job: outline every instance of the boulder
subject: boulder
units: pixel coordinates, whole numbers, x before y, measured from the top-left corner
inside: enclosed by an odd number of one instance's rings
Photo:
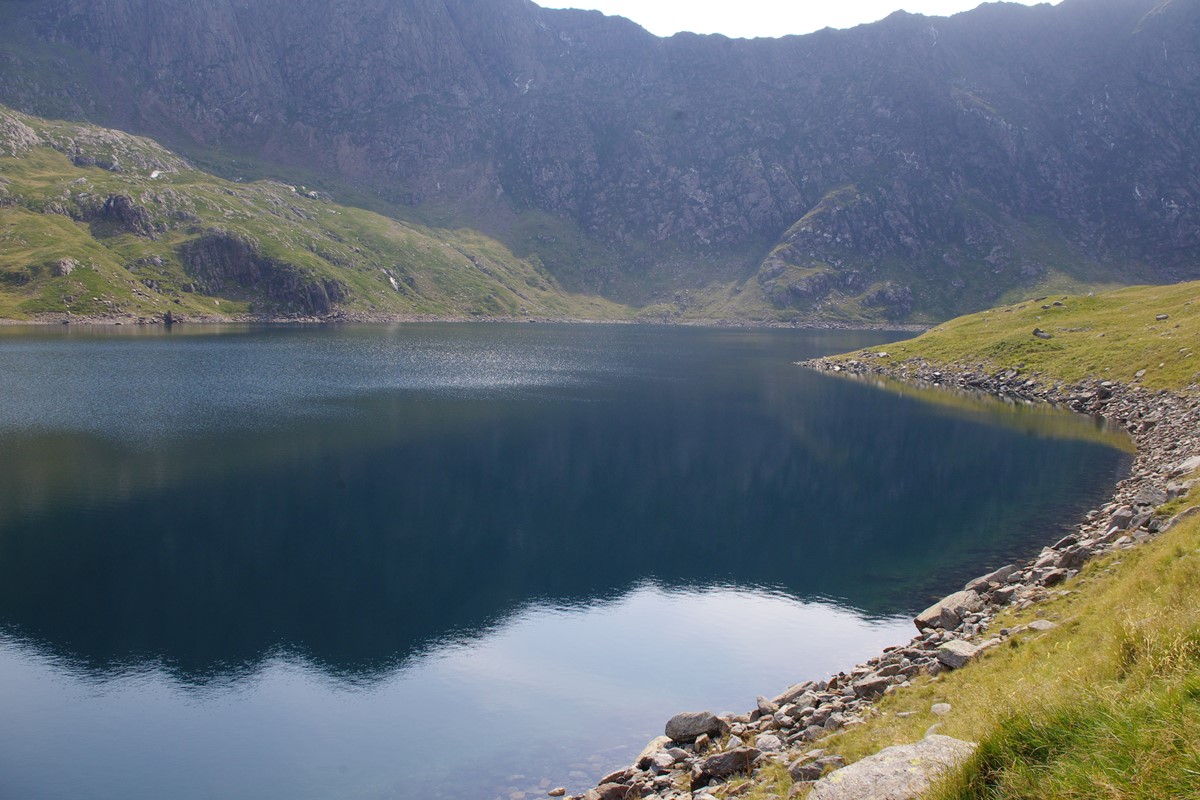
[[[981,593],[987,590],[990,584],[994,583],[999,584],[1003,584],[1010,576],[1018,571],[1018,566],[1009,564],[987,574],[974,579],[966,584],[963,591],[973,591]]]
[[[1057,562],[1059,567],[1070,570],[1072,569],[1076,570],[1080,569],[1093,554],[1093,549],[1085,545],[1077,545],[1066,550],[1060,557]]]
[[[761,756],[761,751],[754,747],[742,746],[705,758],[694,766],[692,773],[692,786],[693,790],[707,786],[711,781],[724,779],[736,774],[748,774],[753,768],[755,761]]]
[[[1171,470],[1168,477],[1173,478],[1188,475],[1200,468],[1200,456],[1193,456],[1175,465]]]
[[[943,772],[959,765],[972,753],[977,745],[948,737],[934,734],[914,744],[893,746],[829,774],[817,781],[809,795],[809,800],[917,800]]]
[[[755,738],[755,747],[762,752],[777,752],[782,750],[784,746],[783,741],[777,736],[773,734],[761,734]]]
[[[640,769],[646,769],[655,755],[669,747],[672,740],[666,736],[659,736],[652,740],[641,752],[635,760],[635,765]]]
[[[700,712],[684,712],[676,715],[669,720],[665,727],[665,735],[672,740],[678,742],[691,742],[703,735],[718,735],[723,731],[725,723],[709,711]]]
[[[883,694],[891,682],[887,677],[872,674],[854,683],[852,687],[857,698],[873,699]]]
[[[918,629],[923,631],[930,628],[952,629],[958,626],[966,615],[981,610],[985,604],[981,596],[976,591],[964,590],[950,595],[931,606],[915,618],[914,623]]]
[[[1134,516],[1133,510],[1127,507],[1123,507],[1114,513],[1109,519],[1105,527],[1109,530],[1115,528],[1121,530],[1127,529]]]
[[[937,653],[937,658],[940,663],[951,669],[957,669],[963,667],[979,654],[979,648],[963,640],[952,640],[939,646]]]

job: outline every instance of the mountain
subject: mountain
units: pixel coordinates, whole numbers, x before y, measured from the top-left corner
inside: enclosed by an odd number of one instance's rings
[[[685,316],[757,319],[938,319],[1021,293],[1140,281],[1164,282],[1200,276],[1200,8],[1195,0],[1065,0],[1055,7],[994,3],[947,19],[904,14],[849,30],[750,41],[686,34],[658,39],[627,20],[590,12],[545,9],[520,0],[11,0],[0,4],[0,102],[42,116],[83,119],[147,135],[228,176],[274,175],[322,187],[340,198],[425,224],[481,230],[542,265],[568,288]]]
[[[567,293],[537,264],[516,257],[499,243],[469,231],[436,231],[334,203],[315,189],[272,181],[233,183],[205,173],[151,140],[89,125],[49,122],[0,107],[0,318],[19,319],[48,315],[138,320],[148,322],[238,318],[336,318],[345,319],[452,318],[621,317],[625,311],[611,303]]]

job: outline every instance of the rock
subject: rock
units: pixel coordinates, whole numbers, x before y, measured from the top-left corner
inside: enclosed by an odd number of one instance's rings
[[[748,774],[752,769],[755,761],[760,757],[761,753],[757,748],[742,746],[705,758],[694,767],[692,773],[692,789],[706,787],[711,781],[724,779],[736,774]]]
[[[1056,623],[1048,620],[1038,619],[1031,622],[1027,625],[1027,628],[1037,631],[1048,631],[1057,627]]]
[[[648,768],[653,774],[658,775],[668,772],[673,768],[677,760],[672,754],[666,751],[660,751],[652,756],[646,767],[641,767],[644,769]]]
[[[676,715],[667,722],[665,729],[665,735],[672,740],[678,742],[692,742],[703,734],[716,735],[724,731],[725,723],[709,711],[700,712],[684,712]]]
[[[1083,545],[1079,545],[1067,549],[1057,561],[1058,566],[1068,570],[1081,568],[1093,554],[1093,548]]]
[[[1013,574],[1018,571],[1018,566],[1010,564],[1002,567],[992,572],[974,579],[966,584],[963,591],[973,591],[979,593],[985,592],[991,583],[1002,584]]]
[[[1136,494],[1132,502],[1133,506],[1159,506],[1168,501],[1168,494],[1167,490],[1154,486],[1144,486]]]
[[[628,800],[633,797],[637,796],[633,791],[632,787],[624,784],[612,783],[608,783],[599,785],[594,789],[588,791],[584,796],[585,800]]]
[[[1059,568],[1051,570],[1043,575],[1041,579],[1043,584],[1048,587],[1056,585],[1066,580],[1069,576],[1067,570]]]
[[[640,769],[645,769],[650,763],[652,758],[658,753],[664,750],[670,746],[672,740],[666,736],[659,736],[652,740],[639,754],[634,763]]]
[[[957,669],[966,665],[978,654],[979,650],[976,646],[962,640],[952,640],[939,646],[937,653],[937,658],[940,663],[951,669]]]
[[[1039,328],[1035,328],[1032,333],[1033,336],[1040,339],[1047,340],[1053,338],[1051,334]]]
[[[994,591],[991,596],[994,603],[998,605],[1007,605],[1020,588],[1020,584],[1010,584],[999,588]]]
[[[758,696],[756,701],[757,707],[762,716],[768,716],[772,715],[779,710],[780,706],[764,696]]]
[[[978,592],[965,590],[950,595],[927,609],[915,618],[914,622],[919,631],[931,628],[953,629],[961,623],[963,617],[970,613],[978,611],[984,607],[984,603]]]
[[[546,794],[550,797],[562,797],[566,794],[566,790],[562,787],[558,787],[550,790]]]
[[[59,277],[64,277],[70,275],[79,265],[74,259],[68,258],[64,258],[55,263],[52,271],[54,276]]]
[[[1134,516],[1133,510],[1127,507],[1124,507],[1115,512],[1109,519],[1105,527],[1110,530],[1114,528],[1121,530],[1127,529]]]
[[[952,709],[951,705],[947,703],[934,703],[930,709],[933,714],[940,717],[944,717],[950,713]]]
[[[855,696],[859,698],[869,699],[873,699],[883,694],[883,693],[892,682],[886,677],[872,674],[854,683],[852,686]]]
[[[1156,321],[1165,321],[1169,319],[1169,314],[1160,314],[1155,317]]]
[[[811,697],[812,682],[805,682],[803,683],[794,685],[773,699],[774,703],[781,707],[790,704],[798,704],[801,697],[808,695]]]
[[[1193,456],[1175,465],[1170,471],[1168,475],[1169,479],[1188,475],[1196,470],[1200,469],[1200,456]]]
[[[777,736],[773,734],[762,734],[755,738],[755,747],[762,752],[777,752],[783,750],[783,741]]]
[[[627,768],[615,771],[607,775],[600,779],[599,784],[615,784],[619,783],[623,784],[630,776],[630,770]]]
[[[976,749],[974,744],[935,734],[913,744],[890,747],[821,778],[813,787],[808,800],[917,800],[940,774],[961,764]]]

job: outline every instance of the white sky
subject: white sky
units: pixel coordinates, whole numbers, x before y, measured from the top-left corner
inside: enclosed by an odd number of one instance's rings
[[[946,16],[978,6],[981,0],[535,0],[540,5],[553,8],[588,8],[628,18],[655,34],[665,37],[682,30],[700,33],[719,33],[732,37],[778,36],[807,33],[827,27],[844,28],[881,19],[900,8],[912,13],[934,16]],[[1034,5],[1038,0],[1019,0],[1026,5]]]

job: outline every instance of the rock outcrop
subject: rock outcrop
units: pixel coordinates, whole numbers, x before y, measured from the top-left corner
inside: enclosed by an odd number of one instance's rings
[[[808,796],[810,800],[917,800],[942,773],[961,764],[975,749],[975,744],[935,734],[913,744],[893,746],[836,771],[817,781]]]
[[[220,293],[240,289],[252,296],[262,296],[270,303],[280,306],[282,310],[310,316],[330,314],[335,303],[346,298],[346,288],[337,280],[307,274],[298,266],[264,257],[260,252],[259,243],[250,237],[215,229],[207,231],[199,238],[188,242],[180,248],[180,256],[189,275],[194,277],[199,287],[207,293]]]

